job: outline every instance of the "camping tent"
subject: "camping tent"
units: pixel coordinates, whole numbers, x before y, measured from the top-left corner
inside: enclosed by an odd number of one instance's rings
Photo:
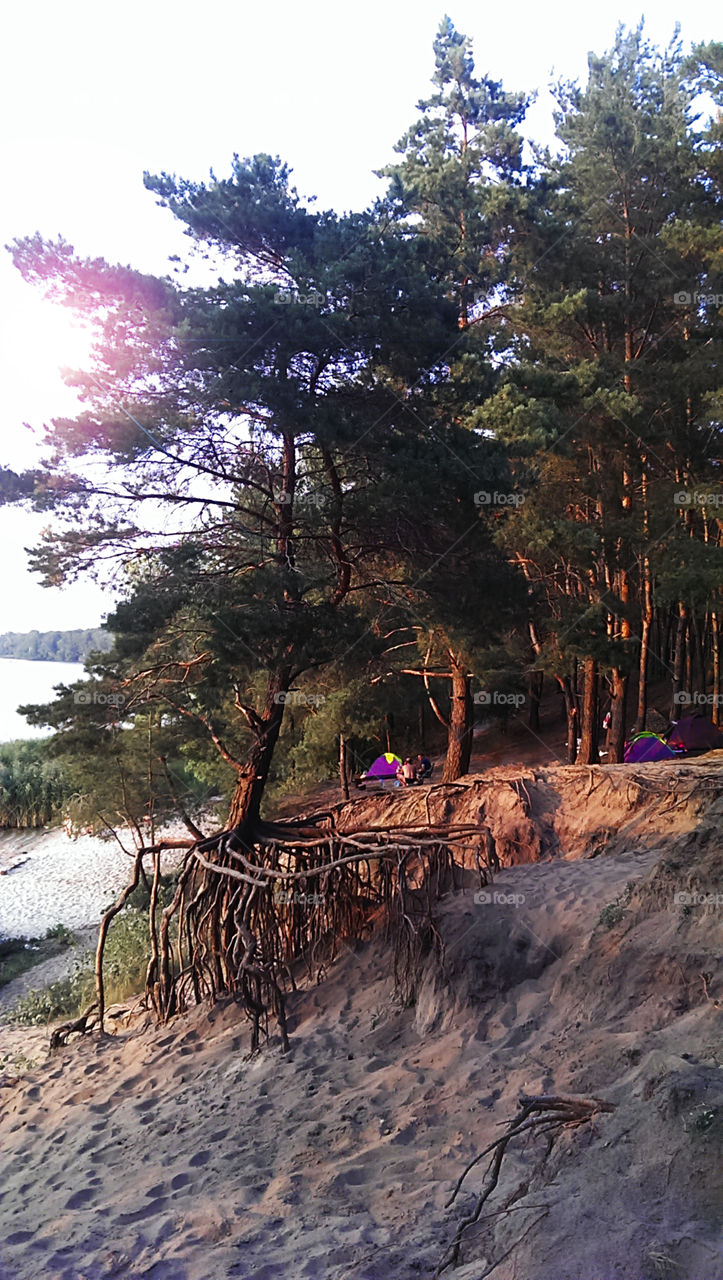
[[[698,712],[681,719],[669,735],[668,742],[686,755],[723,748],[723,736],[718,729],[704,713]]]
[[[644,731],[634,735],[626,745],[624,755],[624,763],[636,763],[665,760],[677,757],[681,753],[675,750],[658,735],[648,731]]]
[[[391,752],[387,752],[377,757],[368,771],[361,777],[360,782],[371,781],[376,781],[381,782],[387,779],[396,778],[397,771],[402,762],[400,758]]]

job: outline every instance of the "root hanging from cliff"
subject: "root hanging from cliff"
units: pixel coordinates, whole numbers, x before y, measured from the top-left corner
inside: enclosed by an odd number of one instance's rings
[[[186,851],[173,900],[158,916],[157,895],[161,852],[180,842],[160,842],[137,850],[132,881],[102,920],[96,957],[97,1023],[102,1031],[104,1010],[103,953],[108,927],[138,881],[144,857],[153,857],[153,885],[149,910],[150,955],[145,994],[160,1023],[204,1000],[212,1002],[230,996],[237,1000],[251,1021],[253,1051],[269,1033],[271,1020],[278,1027],[283,1051],[288,1050],[285,993],[295,987],[295,971],[304,966],[310,978],[319,980],[326,966],[333,961],[343,940],[359,940],[375,918],[382,919],[393,950],[396,996],[405,1003],[413,1001],[422,960],[430,951],[442,956],[442,942],[434,921],[434,905],[439,896],[458,885],[462,851],[473,848],[481,886],[490,882],[495,852],[477,826],[423,827],[338,832],[334,814],[326,812],[296,822],[261,824],[251,836],[238,829],[223,831],[208,839],[183,842]]]

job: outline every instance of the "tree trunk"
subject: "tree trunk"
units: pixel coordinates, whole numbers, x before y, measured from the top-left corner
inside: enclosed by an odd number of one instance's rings
[[[339,773],[343,800],[348,801],[350,797],[346,742],[344,735],[340,733],[339,752]]]
[[[442,778],[442,782],[452,782],[468,773],[472,746],[472,702],[470,688],[470,681],[465,669],[453,664],[452,670],[451,709],[448,734],[448,743]]]
[[[675,638],[675,644],[673,666],[673,677],[672,718],[679,718],[681,703],[679,695],[683,689],[683,680],[685,667],[686,649],[686,638],[688,622],[688,614],[687,607],[681,600],[679,604],[678,617]]]
[[[622,763],[624,759],[624,751],[626,731],[626,717],[629,677],[615,667],[612,672],[612,697],[610,731],[608,737],[608,754],[606,758],[608,763]]]
[[[637,707],[635,724],[637,729],[644,730],[646,725],[647,713],[647,688],[650,647],[650,640],[652,621],[652,610],[650,613],[644,612],[642,620],[641,641],[639,660]]]
[[[711,616],[711,639],[713,668],[712,701],[712,715],[713,723],[719,726],[721,722],[720,708],[721,698],[720,658],[719,637],[719,624],[717,611],[712,611]]]
[[[248,832],[252,832],[259,820],[261,803],[283,719],[286,696],[291,679],[287,671],[273,672],[268,682],[263,712],[253,727],[255,740],[238,772],[238,777],[229,812],[228,827],[236,830],[242,838]]]
[[[567,757],[568,763],[575,763],[577,756],[578,717],[576,701],[571,679],[568,675],[563,677],[555,676],[563,694],[565,707],[567,731]]]
[[[705,657],[703,633],[704,633],[705,621],[700,624],[695,609],[691,614],[691,638],[690,642],[691,658],[691,693],[705,695],[707,686]]]
[[[542,693],[544,677],[544,672],[530,672],[528,679],[528,690],[529,702],[528,725],[531,731],[535,732],[539,732],[540,728],[540,705]]]
[[[646,725],[647,709],[647,688],[651,630],[653,618],[651,565],[646,551],[642,560],[642,616],[641,639],[639,658],[638,690],[636,719],[635,723],[638,730],[644,730]],[[647,499],[644,517],[644,532],[647,539],[648,533]],[[643,493],[647,494],[646,484]]]
[[[595,658],[587,657],[584,662],[584,691],[579,762],[586,764],[594,764],[599,763],[598,735],[598,709],[597,664]]]

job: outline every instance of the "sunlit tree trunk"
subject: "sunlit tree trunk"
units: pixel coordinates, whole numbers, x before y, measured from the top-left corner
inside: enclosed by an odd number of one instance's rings
[[[598,732],[598,682],[597,661],[591,657],[587,657],[584,662],[584,690],[580,747],[578,759],[580,763],[590,764],[599,763]]]

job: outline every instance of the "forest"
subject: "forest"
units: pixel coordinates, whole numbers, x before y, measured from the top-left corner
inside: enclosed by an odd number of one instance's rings
[[[420,716],[430,716],[444,740],[443,782],[460,779],[468,770],[475,716],[523,715],[535,732],[542,689],[556,689],[567,718],[567,760],[598,763],[602,715],[610,711],[607,762],[621,762],[627,735],[647,724],[651,688],[664,688],[667,714],[684,701],[704,700],[719,720],[722,507],[720,467],[722,45],[651,47],[641,29],[621,30],[608,54],[590,57],[588,82],[556,85],[555,143],[531,147],[520,133],[531,99],[476,71],[471,43],[445,18],[435,39],[433,87],[383,172],[386,193],[362,213],[322,211],[295,190],[288,162],[266,154],[233,159],[228,175],[203,182],[165,173],[145,174],[145,187],[185,229],[189,253],[162,277],[78,255],[68,242],[30,235],[11,247],[22,276],[95,327],[94,368],[72,375],[83,409],[48,426],[49,461],[30,471],[0,473],[0,501],[22,503],[60,518],[32,553],[34,569],[54,585],[87,573],[122,587],[122,600],[107,623],[114,647],[94,659],[86,681],[26,714],[54,731],[48,750],[73,772],[76,803],[136,825],[183,813],[199,860],[179,890],[181,909],[194,893],[221,934],[208,936],[196,969],[216,991],[231,981],[225,928],[234,881],[262,829],[266,786],[299,785],[334,772],[342,738],[356,770],[381,750],[417,741]],[[189,790],[202,785],[229,798],[223,833],[205,841],[185,808]],[[167,935],[154,959],[158,1007],[167,1013],[172,1003]]]
[[[108,651],[112,646],[112,638],[108,632],[99,627],[72,630],[40,632],[35,630],[25,633],[9,632],[0,634],[0,657],[36,661],[83,662],[95,651]]]

